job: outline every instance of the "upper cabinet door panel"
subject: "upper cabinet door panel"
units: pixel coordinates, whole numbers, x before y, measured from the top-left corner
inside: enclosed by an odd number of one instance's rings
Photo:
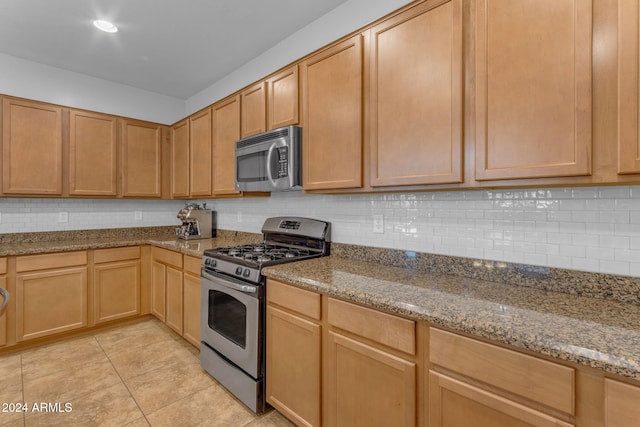
[[[266,82],[261,82],[249,88],[241,93],[241,138],[243,138],[264,132],[266,129]]]
[[[592,0],[478,0],[476,11],[476,179],[483,180],[587,175],[591,174],[591,132]]]
[[[299,79],[298,66],[295,65],[280,72],[267,80],[267,101],[268,122],[267,126],[269,130],[291,125],[297,125],[299,122]]]
[[[619,128],[618,133],[618,173],[622,174],[633,173],[640,173],[640,86],[639,82],[640,34],[639,28],[640,20],[640,8],[637,1],[618,0],[619,14],[618,55],[619,66],[618,71]]]
[[[362,110],[363,50],[362,35],[357,35],[333,46],[309,58],[302,63],[303,110],[303,189],[314,190],[348,188],[357,188],[362,186]]]
[[[236,95],[221,102],[213,106],[213,136],[214,158],[214,194],[228,195],[239,194],[235,189],[235,142],[240,139],[240,96]]]
[[[53,105],[19,100],[4,97],[3,102],[2,142],[3,192],[9,194],[62,195],[62,109]]]
[[[191,196],[210,196],[212,193],[212,124],[211,109],[207,109],[190,118],[190,182],[189,184]]]
[[[371,186],[402,185],[412,185],[462,182],[462,19],[461,0],[452,0],[434,7],[434,2],[426,2],[372,28],[370,58]]]
[[[123,136],[122,140],[123,150],[123,174],[122,178],[123,196],[134,197],[161,197],[161,144],[162,130],[161,126],[155,124],[130,120],[123,120]]]
[[[116,117],[73,110],[70,112],[69,169],[69,194],[76,195],[117,196],[117,142]]]
[[[172,127],[172,133],[170,149],[171,178],[170,180],[171,190],[171,198],[189,197],[190,151],[190,132],[189,119],[185,119]]]

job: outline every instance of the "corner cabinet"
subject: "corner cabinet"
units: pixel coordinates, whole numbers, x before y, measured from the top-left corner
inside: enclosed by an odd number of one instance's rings
[[[72,109],[69,114],[69,194],[77,196],[117,196],[117,119],[113,116],[91,113]]]
[[[159,198],[161,194],[162,171],[161,162],[163,127],[157,124],[127,119],[122,119],[122,196],[127,197],[144,197]]]
[[[94,250],[93,284],[94,316],[93,323],[98,324],[117,319],[139,315],[141,304],[141,252],[139,247],[128,247],[124,248],[102,249]]]
[[[356,35],[308,58],[301,63],[303,127],[303,189],[310,190],[357,188],[362,187],[363,140],[362,127],[363,44],[363,35]]]
[[[173,198],[187,198],[190,194],[190,119],[185,119],[174,125],[171,130],[170,154],[170,196]]]
[[[181,253],[155,247],[152,247],[151,256],[151,313],[181,335],[183,332],[183,259]]]
[[[427,1],[373,27],[370,31],[370,80],[369,84],[370,152],[371,187],[451,183],[462,183],[462,130],[463,126],[462,67],[462,9],[461,0],[443,2]]]
[[[6,194],[44,195],[57,196],[62,195],[62,139],[62,108],[53,105],[4,97],[2,103],[2,191]]]
[[[590,175],[591,171],[592,139],[592,0],[541,1],[537,0],[478,0],[475,5],[476,31],[475,63],[476,71],[476,181],[489,180]]]
[[[212,193],[212,165],[213,161],[212,154],[212,120],[211,109],[208,108],[193,115],[189,118],[190,126],[188,156],[189,154],[189,196],[196,197],[210,196]]]
[[[201,263],[201,258],[184,255],[183,262],[183,337],[192,344],[199,348],[201,340],[201,334],[200,330],[201,324],[201,279],[200,275]]]

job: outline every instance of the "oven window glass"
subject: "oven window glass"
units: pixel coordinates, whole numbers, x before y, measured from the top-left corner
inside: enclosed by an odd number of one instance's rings
[[[269,178],[267,176],[266,165],[267,151],[258,152],[246,155],[238,156],[237,161],[237,182],[248,182],[265,181]]]
[[[214,290],[209,290],[209,299],[208,326],[212,329],[242,348],[246,348],[246,332],[247,310],[245,305],[233,297],[226,293]]]

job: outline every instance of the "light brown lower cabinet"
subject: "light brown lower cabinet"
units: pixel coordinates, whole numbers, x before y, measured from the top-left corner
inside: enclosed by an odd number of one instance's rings
[[[10,307],[7,307],[4,314],[0,316],[0,347],[7,344],[7,313]],[[7,272],[7,258],[0,258],[0,287],[6,289],[7,289],[7,281],[5,276],[4,276]],[[3,300],[0,304],[4,302]]]
[[[101,249],[94,252],[93,284],[94,294],[94,306],[93,310],[95,323],[98,324],[122,318],[139,315],[141,304],[140,296],[141,292],[141,263],[139,246],[127,248]]]
[[[640,424],[640,387],[635,386],[610,379],[605,379],[605,427],[625,427],[636,426]]]
[[[182,254],[181,253],[156,247],[152,247],[151,294],[151,313],[164,322],[170,327],[180,334],[182,334],[183,321],[183,274],[182,270],[183,264]]]
[[[536,410],[503,397],[468,383],[431,371],[429,375],[429,427],[456,427],[460,426],[491,427],[501,426],[508,427],[568,427],[573,425]]]
[[[185,339],[195,346],[199,348],[201,339],[200,327],[201,305],[201,281],[200,274],[201,258],[184,255],[183,264],[183,332],[182,334]]]
[[[75,329],[87,327],[87,255],[86,251],[64,253],[23,256],[16,259],[16,276],[15,280],[16,298],[16,341],[20,342]]]

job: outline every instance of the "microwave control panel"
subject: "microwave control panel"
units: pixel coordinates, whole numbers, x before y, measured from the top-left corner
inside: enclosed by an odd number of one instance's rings
[[[277,177],[280,178],[288,176],[288,147],[277,147],[279,160]]]

